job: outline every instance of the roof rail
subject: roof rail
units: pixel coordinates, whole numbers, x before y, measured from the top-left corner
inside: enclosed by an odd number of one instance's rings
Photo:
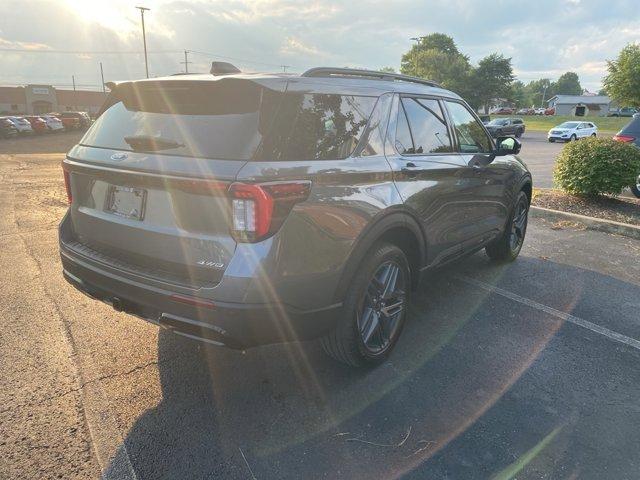
[[[368,70],[345,68],[321,67],[316,67],[306,71],[300,76],[305,77],[330,77],[334,76],[347,77],[366,77],[374,79],[397,81],[402,81],[421,84],[429,86],[441,88],[439,84],[433,81],[424,79],[417,77],[393,73]]]

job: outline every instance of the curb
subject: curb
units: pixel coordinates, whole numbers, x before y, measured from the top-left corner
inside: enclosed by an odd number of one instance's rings
[[[593,230],[620,235],[640,240],[640,227],[634,225],[612,221],[587,216],[534,206],[530,206],[530,216],[537,218],[541,218],[549,220],[570,220],[585,226],[588,230]]]

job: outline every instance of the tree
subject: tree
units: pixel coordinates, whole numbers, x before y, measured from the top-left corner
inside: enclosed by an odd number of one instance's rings
[[[555,83],[550,80],[551,79],[543,79],[532,81],[527,84],[526,89],[532,104],[537,105],[544,106],[545,102],[556,94],[555,91]]]
[[[469,100],[474,107],[488,107],[491,99],[498,98],[506,98],[512,93],[511,86],[514,79],[513,71],[511,63],[511,58],[505,58],[502,54],[494,53],[482,59],[472,73],[473,92]]]
[[[518,80],[519,81],[515,81],[511,84],[510,93],[508,98],[514,102],[517,106],[522,107],[530,107],[533,103],[530,99],[528,92],[524,83]]]
[[[631,106],[640,107],[640,44],[628,44],[620,53],[616,60],[608,61],[608,74],[603,81],[604,87],[610,96],[621,106]]]
[[[573,72],[567,72],[561,75],[554,85],[555,94],[572,95],[581,95],[583,91],[582,87],[580,84],[579,78],[577,74]]]
[[[419,46],[418,48],[424,50],[436,50],[443,53],[451,55],[461,55],[452,37],[441,33],[434,33],[426,36],[420,37]]]
[[[445,88],[452,90],[464,96],[472,91],[469,79],[472,68],[468,58],[460,53],[452,38],[444,34],[436,33],[420,38],[419,42],[411,47],[409,51],[402,56],[401,63],[401,73],[429,79],[439,83]]]

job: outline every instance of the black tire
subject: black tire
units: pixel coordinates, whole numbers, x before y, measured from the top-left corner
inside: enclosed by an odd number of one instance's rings
[[[574,133],[570,138],[569,141],[572,142],[577,141],[577,137]]]
[[[514,260],[518,257],[524,242],[527,227],[529,206],[529,199],[524,191],[520,191],[518,195],[504,232],[501,237],[495,240],[486,247],[485,251],[488,257],[495,261],[502,262],[509,262]],[[514,234],[518,237],[514,243]]]
[[[515,137],[517,138],[521,138],[523,134],[523,131],[521,130],[517,130],[515,133]]]
[[[321,339],[321,344],[325,352],[338,361],[354,367],[374,366],[384,362],[394,348],[403,328],[410,299],[411,285],[410,268],[405,254],[399,247],[388,243],[378,243],[367,254],[351,282],[344,301],[342,317],[333,331]],[[378,330],[371,329],[370,341],[374,340],[374,334],[378,333],[380,341],[380,349],[376,350],[365,342],[363,329],[360,320],[365,312],[371,314],[375,310],[371,307],[372,291],[376,284],[374,278],[379,271],[389,264],[397,268],[396,278],[401,281],[403,286],[399,298],[389,298],[390,305],[378,302],[377,321],[380,326]],[[392,320],[391,315],[382,315],[378,311],[397,305],[402,302],[398,315]],[[385,328],[389,328],[388,336],[383,343]],[[378,300],[383,299],[385,295],[379,295]],[[369,325],[376,323],[372,319]]]
[[[630,188],[635,197],[640,198],[640,175],[639,175],[636,181],[636,185],[632,185]]]
[[[551,138],[547,140],[551,143],[555,143],[555,139],[551,139]]]
[[[597,135],[598,134],[594,133],[590,136],[593,137],[597,137]]]

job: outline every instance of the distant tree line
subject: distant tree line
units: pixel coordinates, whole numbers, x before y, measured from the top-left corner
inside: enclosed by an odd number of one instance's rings
[[[441,33],[434,33],[420,38],[401,58],[401,73],[430,79],[459,94],[475,108],[488,107],[493,99],[506,99],[521,107],[543,106],[545,101],[557,94],[580,95],[584,92],[578,76],[575,72],[566,72],[556,80],[545,78],[525,83],[516,79],[513,70],[511,58],[507,58],[498,53],[492,53],[479,61],[477,65],[472,64],[468,56],[461,53],[452,37]],[[394,71],[389,67],[384,67],[385,71]]]

